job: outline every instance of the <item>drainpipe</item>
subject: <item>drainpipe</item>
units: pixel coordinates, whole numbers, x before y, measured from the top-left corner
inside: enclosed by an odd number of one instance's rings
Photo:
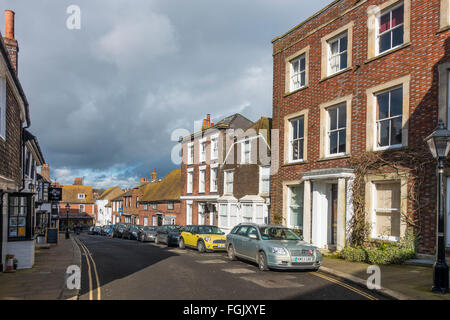
[[[30,126],[31,125],[27,123],[27,126],[23,128],[22,129],[22,146],[21,159],[22,177],[22,187],[17,191],[19,192],[23,191],[25,188],[25,168],[24,164],[25,154],[25,143],[24,134],[24,130],[29,128]]]
[[[3,254],[2,249],[3,245],[3,203],[3,198],[6,193],[4,190],[0,190],[0,236],[2,237],[0,240],[0,242],[2,245],[0,245],[0,272],[3,272],[3,262],[2,264],[3,258]]]

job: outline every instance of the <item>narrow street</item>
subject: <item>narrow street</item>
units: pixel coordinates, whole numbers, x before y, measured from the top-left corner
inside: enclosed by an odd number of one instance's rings
[[[141,299],[208,300],[293,299],[312,299],[327,300],[331,299],[354,300],[386,299],[368,290],[341,281],[319,272],[311,272],[301,271],[295,272],[273,271],[260,273],[255,265],[241,261],[229,262],[225,253],[211,253],[201,254],[191,249],[168,248],[164,245],[156,245],[152,243],[142,243],[137,241],[81,234],[77,238],[82,256],[82,276],[80,300]],[[90,253],[89,265],[86,252]],[[100,282],[100,290],[97,289],[97,281]]]

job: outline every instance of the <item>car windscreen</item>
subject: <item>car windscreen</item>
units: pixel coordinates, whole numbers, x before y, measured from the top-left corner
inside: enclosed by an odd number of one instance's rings
[[[222,232],[218,227],[214,226],[199,226],[198,229],[198,233],[201,234],[222,234]]]
[[[183,231],[184,229],[184,227],[182,226],[173,225],[169,225],[168,227],[167,225],[168,231]]]
[[[147,231],[155,231],[156,229],[156,227],[144,227],[144,230]]]
[[[295,232],[290,229],[286,228],[278,227],[261,227],[259,228],[262,238],[262,240],[302,240]]]

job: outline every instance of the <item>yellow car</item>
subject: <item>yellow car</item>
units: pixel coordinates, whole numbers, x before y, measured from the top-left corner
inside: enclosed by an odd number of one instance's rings
[[[215,226],[205,225],[189,225],[191,226],[186,226],[184,230],[181,234],[179,242],[179,248],[184,249],[186,247],[197,248],[198,252],[215,251],[226,250],[226,237],[224,233],[219,228]]]

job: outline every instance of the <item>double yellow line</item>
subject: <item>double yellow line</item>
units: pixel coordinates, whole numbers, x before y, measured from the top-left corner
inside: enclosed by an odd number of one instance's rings
[[[329,281],[346,288],[360,295],[365,297],[370,300],[378,300],[378,299],[364,292],[345,283],[336,279],[332,278],[320,273],[316,272],[312,272],[311,274]]]
[[[93,283],[92,270],[93,269],[97,286],[96,288],[97,292],[97,300],[101,300],[101,287],[98,274],[96,265],[94,260],[89,250],[78,238],[74,237],[74,238],[76,242],[80,247],[84,253],[86,260],[88,268],[89,288],[89,300],[94,300],[93,297]],[[91,267],[91,262],[92,264],[92,269]]]

